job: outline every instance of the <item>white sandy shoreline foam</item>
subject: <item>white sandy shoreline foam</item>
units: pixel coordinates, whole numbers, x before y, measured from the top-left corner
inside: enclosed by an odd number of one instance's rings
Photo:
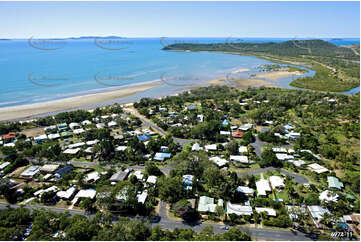
[[[89,105],[103,102],[116,99],[121,98],[127,97],[154,87],[161,85],[164,82],[158,81],[150,82],[142,83],[131,86],[125,87],[121,89],[117,90],[102,92],[66,98],[58,100],[46,102],[31,104],[27,104],[23,105],[0,108],[0,121],[13,120],[23,118],[28,118],[36,115],[53,112],[62,111]]]

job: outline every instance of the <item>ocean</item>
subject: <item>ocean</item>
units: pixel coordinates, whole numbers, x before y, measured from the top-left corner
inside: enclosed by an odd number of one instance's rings
[[[163,46],[168,44],[185,42],[198,43],[213,43],[226,42],[227,38],[162,38],[113,39],[109,38],[81,38],[79,39],[64,39],[42,40],[37,39],[11,40],[0,40],[0,68],[2,72],[0,80],[0,107],[4,107],[50,101],[75,96],[122,88],[139,83],[157,81],[161,80],[164,84],[143,93],[139,93],[127,99],[133,101],[143,96],[155,97],[172,94],[184,89],[192,83],[200,83],[207,80],[225,76],[233,71],[244,68],[250,71],[239,74],[245,77],[257,72],[259,66],[272,63],[268,61],[254,57],[215,53],[200,53],[169,51],[162,51]],[[289,39],[257,38],[244,38],[238,41],[253,42],[284,41]],[[343,45],[359,43],[359,39],[349,39],[333,40],[327,39],[337,45]],[[281,86],[290,88],[289,83],[291,79],[287,78],[279,82]],[[314,75],[310,71],[307,75]]]

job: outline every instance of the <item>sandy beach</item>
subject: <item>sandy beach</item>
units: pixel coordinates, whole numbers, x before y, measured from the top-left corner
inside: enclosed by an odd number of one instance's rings
[[[112,91],[86,95],[73,97],[59,100],[41,103],[23,105],[10,107],[0,108],[0,121],[11,120],[31,117],[35,115],[65,110],[71,109],[102,102],[115,99],[126,97],[137,93],[157,86],[162,84],[162,82],[154,82],[141,84]]]
[[[293,72],[283,71],[271,71],[273,72],[269,72],[263,73],[255,74],[255,78],[264,78],[269,79],[273,81],[278,81],[279,78],[287,77],[292,76],[302,75],[302,73],[298,71]]]
[[[237,88],[242,89],[246,89],[250,87],[264,86],[267,87],[274,87],[276,86],[272,83],[264,80],[259,79],[245,78],[234,78],[231,80],[231,83],[227,82],[225,77],[224,77],[216,79],[207,81],[207,84],[210,85],[223,85],[234,84]]]

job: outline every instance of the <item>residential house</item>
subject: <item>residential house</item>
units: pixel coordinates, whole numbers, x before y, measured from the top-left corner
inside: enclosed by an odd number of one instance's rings
[[[157,152],[154,157],[153,159],[156,160],[160,161],[164,161],[164,160],[169,158],[171,157],[171,153],[167,153]]]
[[[283,180],[284,179],[278,176],[271,176],[269,177],[269,181],[270,183],[272,188],[275,189],[281,189],[285,187],[285,185]]]
[[[37,175],[40,171],[39,167],[37,166],[32,166],[30,167],[24,171],[22,172],[20,176],[25,178],[29,178],[30,179]]]
[[[316,163],[314,163],[309,165],[308,164],[308,169],[315,172],[319,174],[330,171],[326,168]]]
[[[40,168],[40,172],[43,173],[52,173],[56,171],[59,167],[59,165],[53,164],[46,164]]]
[[[245,195],[246,196],[253,196],[254,194],[254,189],[251,188],[246,186],[238,186],[236,191]]]
[[[340,190],[343,188],[343,183],[339,181],[339,179],[335,177],[331,176],[328,176],[327,179],[328,183],[328,187],[330,188],[334,188]]]
[[[193,175],[183,175],[183,186],[184,190],[192,190],[193,181],[194,177]]]
[[[231,202],[227,202],[227,214],[235,214],[239,216],[248,215],[252,215],[253,213],[252,207],[250,206],[245,206],[238,204],[232,204]]]
[[[61,179],[63,175],[68,173],[74,169],[74,167],[70,164],[71,165],[67,165],[59,169],[54,175],[54,177],[58,178],[56,179]]]
[[[201,196],[199,200],[198,207],[198,212],[203,213],[207,213],[209,212],[214,213],[215,211],[216,206],[217,206],[214,202],[214,198],[212,198],[205,196]]]
[[[268,181],[264,179],[262,179],[256,182],[257,191],[257,195],[260,196],[267,196],[267,194],[271,192],[271,189]]]
[[[213,157],[209,159],[214,162],[218,167],[223,167],[229,163],[229,161],[225,159],[223,159],[219,157]]]
[[[326,191],[321,192],[319,196],[319,200],[322,201],[328,202],[332,201],[333,202],[337,202],[339,196],[337,195],[339,194],[334,194],[334,193],[328,190],[324,190]]]
[[[256,212],[259,213],[265,212],[268,216],[276,216],[276,210],[275,210],[272,208],[256,207],[255,208]]]

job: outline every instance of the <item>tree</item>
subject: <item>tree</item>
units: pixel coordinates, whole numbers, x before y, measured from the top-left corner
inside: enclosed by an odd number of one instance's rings
[[[86,198],[82,200],[79,205],[80,205],[81,208],[88,212],[93,211],[94,209],[93,201],[89,198]]]
[[[218,204],[215,209],[216,211],[216,215],[220,217],[224,216],[225,212],[224,208],[222,206],[218,206]]]
[[[177,202],[183,195],[183,189],[182,180],[178,177],[174,177],[170,178],[166,177],[164,177],[160,179],[159,184],[159,195],[162,200],[165,201],[172,203]]]
[[[155,162],[147,162],[145,168],[145,172],[149,175],[159,176],[163,174],[162,173],[160,169],[153,163]]]

